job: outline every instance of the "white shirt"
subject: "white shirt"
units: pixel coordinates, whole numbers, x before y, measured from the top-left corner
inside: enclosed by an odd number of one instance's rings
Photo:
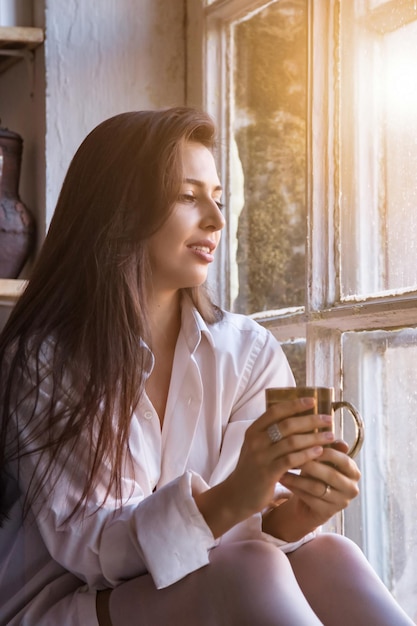
[[[283,542],[261,532],[261,514],[253,516],[224,535],[220,541],[215,539],[191,496],[225,479],[235,467],[247,427],[265,411],[264,389],[273,386],[293,386],[294,380],[283,351],[271,333],[247,317],[229,313],[218,323],[207,326],[188,300],[184,299],[182,325],[176,348],[171,381],[162,431],[158,417],[146,394],[134,412],[129,443],[135,466],[126,469],[123,482],[123,508],[117,507],[111,497],[99,511],[95,504],[101,502],[109,472],[106,462],[102,461],[102,481],[96,490],[96,501],[90,499],[86,515],[65,523],[65,518],[79,498],[83,476],[83,441],[74,455],[74,463],[64,468],[55,487],[44,481],[40,497],[27,519],[21,521],[22,499],[17,500],[11,510],[9,519],[0,531],[0,624],[27,626],[97,625],[94,591],[119,584],[124,580],[149,572],[158,588],[170,585],[209,562],[209,553],[219,542],[255,538],[271,541],[285,551],[293,550],[314,535],[293,544]],[[36,470],[36,455],[22,457],[19,481],[21,494],[29,490],[30,478]],[[49,399],[48,381],[44,381],[39,403]]]

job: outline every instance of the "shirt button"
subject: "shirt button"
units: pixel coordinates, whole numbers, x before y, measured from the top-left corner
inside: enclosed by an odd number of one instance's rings
[[[145,411],[144,416],[145,419],[147,420],[151,420],[153,418],[153,414],[152,411]]]

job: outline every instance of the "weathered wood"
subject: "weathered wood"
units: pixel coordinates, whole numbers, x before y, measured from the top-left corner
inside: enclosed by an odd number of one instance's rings
[[[27,284],[27,280],[15,279],[0,279],[0,302],[8,302],[12,303],[16,301],[24,290]]]
[[[42,28],[30,27],[0,27],[0,74],[20,60],[25,53],[27,54],[43,43],[44,39],[44,34]]]

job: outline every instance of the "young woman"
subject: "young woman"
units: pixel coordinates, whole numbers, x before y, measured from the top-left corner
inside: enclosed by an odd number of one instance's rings
[[[204,285],[225,224],[221,201],[221,187],[213,158],[214,128],[208,115],[188,108],[122,113],[100,124],[83,142],[69,168],[46,240],[27,288],[14,309],[0,340],[1,392],[1,448],[3,526],[0,532],[0,623],[13,625],[220,626],[406,625],[411,623],[373,572],[358,548],[342,537],[317,533],[317,529],[358,495],[359,470],[346,453],[347,446],[319,429],[330,424],[330,416],[297,415],[311,406],[309,398],[282,403],[265,411],[264,388],[293,385],[293,378],[281,348],[270,333],[250,319],[222,311],[211,303]]]

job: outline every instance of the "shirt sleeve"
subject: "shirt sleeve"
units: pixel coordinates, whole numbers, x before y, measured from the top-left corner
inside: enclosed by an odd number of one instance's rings
[[[197,475],[188,470],[184,475],[158,490],[127,516],[131,529],[131,546],[127,545],[124,535],[126,531],[124,527],[125,520],[119,519],[107,528],[102,540],[102,564],[104,572],[111,572],[111,578],[115,578],[114,582],[123,578],[132,578],[137,572],[137,555],[141,554],[157,588],[165,587],[177,581],[193,571],[209,563],[209,552],[217,543],[199,510],[191,494],[207,490],[209,486]],[[111,554],[118,553],[118,543],[122,550],[128,550],[115,562]]]
[[[161,588],[172,584],[191,572],[209,563],[209,552],[217,543],[198,508],[192,494],[205,490],[209,487],[198,475],[188,471],[152,494],[143,498],[137,485],[135,495],[127,500],[121,508],[110,500],[99,508],[89,501],[86,511],[67,521],[66,517],[71,510],[68,504],[73,500],[69,493],[69,483],[66,468],[58,468],[62,474],[51,490],[46,482],[33,507],[39,532],[51,557],[63,567],[95,589],[114,587],[125,580],[150,572],[157,588]],[[20,474],[21,489],[26,484],[29,489],[30,455],[22,459]],[[76,494],[76,487],[72,482],[71,491]]]

